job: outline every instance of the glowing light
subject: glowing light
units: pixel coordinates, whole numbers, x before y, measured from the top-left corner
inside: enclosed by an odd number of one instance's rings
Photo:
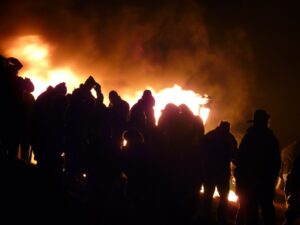
[[[238,197],[234,191],[230,190],[230,191],[227,198],[229,200],[227,201],[233,202],[237,202],[238,198]],[[215,188],[213,196],[213,198],[219,198],[220,196],[218,191],[217,188]],[[199,189],[199,193],[202,194],[205,192],[204,187],[202,184],[200,191]]]
[[[31,164],[36,165],[37,165],[37,161],[35,160],[35,156],[33,150],[32,152],[30,162]]]
[[[122,147],[126,147],[127,145],[127,140],[124,139],[122,145]]]
[[[203,195],[204,191],[204,186],[202,185],[200,190],[200,194],[201,192]]]
[[[220,197],[219,193],[216,187],[215,186],[214,195],[213,193],[213,198]]]
[[[39,35],[27,35],[27,36],[23,36],[18,38],[13,42],[11,46],[12,46],[8,51],[8,53],[15,57],[22,59],[25,59],[29,64],[33,64],[38,63],[38,65],[48,66],[48,63],[46,59],[47,58],[49,53],[48,48],[49,48],[47,44],[43,43]]]
[[[83,178],[86,178],[87,176],[86,172],[85,174],[84,172],[82,175]]]
[[[30,78],[34,85],[35,89],[33,93],[35,99],[38,95],[46,90],[49,85],[54,86],[62,82],[65,82],[68,90],[68,92],[72,92],[73,89],[79,85],[81,81],[79,79],[69,67],[57,68],[53,68],[50,63],[51,53],[49,45],[43,41],[41,37],[37,35],[29,35],[20,37],[13,41],[9,46],[13,46],[6,52],[10,55],[19,59],[22,63],[25,62],[24,67],[20,72],[21,76]]]
[[[24,55],[27,55],[30,60],[35,62],[43,60],[47,57],[48,53],[47,49],[37,45],[38,44],[31,44],[24,47],[23,50]]]
[[[199,114],[201,118],[202,119],[204,124],[205,124],[208,118],[210,111],[210,109],[204,106],[200,106],[200,108],[199,112],[200,110]]]
[[[60,68],[54,68],[51,64],[51,49],[49,44],[45,43],[41,37],[37,35],[28,35],[17,38],[7,46],[11,46],[7,53],[17,58],[22,62],[25,62],[24,67],[20,73],[23,77],[29,77],[32,81],[35,87],[33,94],[36,97],[50,86],[54,86],[61,82],[65,82],[69,93],[76,87],[83,81],[84,77],[77,76],[67,65]],[[200,116],[205,124],[210,110],[206,106],[209,100],[207,96],[200,95],[191,90],[183,90],[180,86],[175,84],[173,87],[164,89],[157,92],[150,87],[146,88],[151,90],[156,100],[155,112],[156,123],[161,114],[161,110],[165,108],[166,104],[173,103],[176,105],[185,104],[191,109],[194,114]],[[123,97],[128,101],[131,106],[139,99],[142,94],[142,91],[138,91],[134,97],[131,96]],[[94,90],[92,90],[94,97],[95,95]]]
[[[172,88],[166,88],[157,92],[150,87],[148,88],[152,93],[155,98],[155,108],[154,106],[156,122],[160,116],[162,111],[168,103],[172,103],[178,106],[181,104],[186,104],[190,108],[194,115],[199,115],[202,119],[205,124],[209,115],[210,109],[204,106],[209,102],[208,97],[200,95],[191,90],[183,90],[179,85],[175,84]],[[136,92],[136,97],[124,96],[131,106],[142,96],[142,91]]]
[[[238,195],[237,197],[236,193],[231,190],[230,191],[228,196],[228,200],[232,202],[237,202],[238,198]]]

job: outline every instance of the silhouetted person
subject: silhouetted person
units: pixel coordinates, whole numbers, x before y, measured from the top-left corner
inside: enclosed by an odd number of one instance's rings
[[[162,137],[164,145],[167,147],[171,144],[172,138],[175,136],[177,136],[176,132],[178,132],[178,124],[177,124],[179,116],[179,107],[172,103],[168,103],[162,111],[162,113],[158,121],[158,127],[160,134]]]
[[[155,100],[150,90],[145,90],[143,93],[142,97],[139,99],[137,103],[133,105],[130,111],[129,125],[139,130],[144,135],[145,139],[146,142],[148,139],[149,134],[153,131],[153,129],[155,126],[155,119],[154,110],[153,108],[155,104]]]
[[[155,119],[154,108],[153,108],[155,105],[155,98],[153,96],[151,91],[149,90],[144,90],[142,97],[142,98],[145,103],[145,114],[147,122],[146,121],[148,129],[149,128],[153,128],[155,125]]]
[[[49,151],[49,132],[51,124],[49,120],[49,113],[51,110],[51,104],[50,104],[54,89],[51,85],[46,90],[39,95],[34,103],[32,113],[32,149],[35,156],[35,160],[37,160],[38,166],[47,164],[47,158],[46,156]]]
[[[237,142],[235,138],[230,131],[230,123],[226,121],[221,121],[218,127],[211,131],[206,134],[203,139],[202,148],[202,161],[204,180],[204,207],[206,214],[206,216],[211,217],[213,195],[214,193],[215,187],[217,187],[220,197],[219,205],[217,212],[218,221],[222,224],[226,224],[227,218],[228,196],[230,188],[230,177],[231,173],[230,168],[230,163],[234,158],[237,148]]]
[[[31,158],[31,143],[32,135],[31,122],[33,106],[35,100],[33,95],[31,94],[34,90],[34,86],[30,79],[26,78],[24,80],[24,87],[25,85],[24,91],[22,97],[22,122],[21,129],[22,127],[21,140],[21,159],[28,163],[30,162]]]
[[[259,220],[259,206],[261,209],[263,220],[265,225],[276,225],[276,219],[273,201],[275,189],[275,185],[277,180],[281,164],[280,152],[278,140],[269,127],[269,116],[265,110],[257,109],[254,114],[253,125],[249,127],[239,146],[235,173],[237,185],[237,191],[240,203],[240,208],[237,219],[237,224],[258,224]]]
[[[119,149],[120,149],[122,142],[122,134],[126,127],[129,116],[129,104],[120,97],[117,92],[113,90],[114,91],[110,91],[109,96],[110,103],[109,104],[110,123],[112,128],[112,140],[115,146]]]
[[[195,213],[198,194],[199,192],[201,180],[200,154],[199,145],[199,140],[203,138],[204,132],[204,126],[200,118],[193,115],[192,111],[187,106],[183,104],[178,107],[172,103],[168,103],[165,107],[158,122],[158,131],[161,137],[161,148],[158,162],[161,166],[161,170],[159,176],[161,180],[161,189],[160,193],[163,194],[162,204],[165,204],[166,210],[169,215],[169,223],[186,224],[191,222],[193,214]]]
[[[91,90],[95,87],[96,83],[94,79],[90,76],[86,81],[73,91],[70,97],[70,104],[66,112],[66,125],[67,161],[67,165],[68,169],[72,175],[76,176],[80,176],[81,172],[90,164],[88,163],[90,155],[87,153],[92,149],[90,148],[92,140],[91,140],[93,132],[92,126],[95,113],[95,97],[91,94]]]
[[[285,221],[284,225],[296,225],[300,224],[300,155],[298,155],[298,156],[294,162],[293,165],[292,169],[288,175],[285,187],[285,193],[287,197],[288,204],[288,208],[285,214],[286,221]]]
[[[22,122],[22,98],[25,86],[23,78],[18,76],[18,72],[23,66],[21,62],[17,59],[12,57],[8,58],[1,56],[0,61],[0,78],[1,84],[0,91],[0,101],[6,105],[1,108],[0,115],[1,128],[0,129],[1,149],[0,149],[2,157],[7,159],[12,163],[17,157],[18,147],[20,143],[21,136],[21,132],[20,125]]]

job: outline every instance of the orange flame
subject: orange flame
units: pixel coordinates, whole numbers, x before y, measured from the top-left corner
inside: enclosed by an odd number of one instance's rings
[[[233,202],[237,202],[238,198],[238,197],[234,191],[232,190],[230,190],[228,194],[228,198],[227,196],[228,201]],[[213,198],[217,198],[220,197],[219,193],[217,189],[218,188],[215,188],[213,196]],[[205,190],[204,191],[204,186],[202,185],[200,190],[198,191],[202,194],[203,194]]]
[[[24,71],[22,69],[22,76],[30,78],[34,84],[35,88],[33,94],[35,98],[41,93],[46,90],[49,85],[54,86],[62,82],[66,82],[68,89],[68,91],[72,91],[80,82],[80,80],[69,67],[65,66],[62,68],[52,68],[50,58],[51,54],[50,48],[48,44],[44,43],[41,37],[37,35],[28,35],[17,38],[9,45],[12,46],[7,52],[11,56],[19,58],[21,62],[25,62]]]
[[[156,101],[154,109],[155,113],[156,123],[160,116],[162,111],[168,103],[172,103],[178,106],[181,104],[186,104],[191,110],[195,115],[199,115],[202,119],[204,123],[206,123],[210,110],[206,105],[209,100],[206,95],[202,96],[198,94],[191,90],[183,90],[179,85],[175,84],[172,88],[166,88],[156,92],[153,88],[149,87],[147,89],[151,90],[154,97]],[[125,96],[125,98],[131,106],[142,96],[142,91],[136,92],[135,97]]]
[[[12,46],[8,51],[9,54],[20,59],[21,61],[26,63],[25,70],[22,72],[23,76],[28,76],[34,84],[35,88],[33,94],[36,98],[41,93],[46,90],[49,85],[54,86],[61,82],[65,82],[68,88],[68,92],[72,92],[73,89],[79,85],[82,81],[67,65],[62,68],[53,68],[51,65],[51,50],[48,44],[44,42],[40,36],[36,35],[28,35],[17,38],[8,46]],[[148,87],[152,92],[156,100],[155,112],[156,122],[161,114],[161,110],[169,103],[174,103],[175,105],[186,104],[192,111],[195,115],[199,115],[205,123],[211,110],[205,106],[209,100],[206,96],[202,96],[190,90],[183,90],[180,86],[175,84],[172,88],[166,88],[157,92],[150,87]],[[142,91],[138,91],[135,95],[128,95],[123,98],[128,101],[131,106],[139,99],[142,94]]]

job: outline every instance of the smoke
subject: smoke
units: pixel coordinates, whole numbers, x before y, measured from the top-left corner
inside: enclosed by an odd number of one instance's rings
[[[251,103],[250,93],[252,88],[253,72],[251,47],[247,39],[247,34],[240,29],[236,28],[223,32],[224,36],[216,38],[207,24],[205,18],[205,8],[196,1],[123,1],[119,0],[109,1],[64,0],[40,1],[1,1],[0,6],[1,10],[0,17],[1,40],[0,49],[2,53],[9,46],[5,46],[6,41],[21,35],[29,35],[36,34],[41,35],[46,42],[51,44],[52,48],[51,58],[53,66],[68,65],[80,75],[86,77],[91,73],[102,86],[105,93],[113,89],[117,90],[121,95],[135,92],[150,86],[156,90],[172,86],[176,83],[187,89],[191,89],[198,93],[212,96],[211,113],[208,123],[208,130],[217,125],[220,120],[225,119],[233,123],[233,128],[239,131],[246,119],[244,113]]]

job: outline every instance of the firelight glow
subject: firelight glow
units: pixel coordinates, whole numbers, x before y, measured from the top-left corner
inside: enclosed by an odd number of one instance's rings
[[[147,89],[151,90],[156,102],[155,103],[155,108],[154,106],[156,122],[160,116],[162,111],[168,103],[172,103],[178,106],[181,104],[186,104],[190,108],[194,115],[199,115],[205,124],[209,115],[210,109],[205,105],[209,102],[209,98],[206,95],[202,96],[198,94],[191,90],[187,90],[181,89],[183,88],[176,84],[170,88],[166,88],[156,92],[153,88],[149,87]],[[142,91],[137,91],[134,98],[128,95],[125,96],[125,98],[129,103],[131,107],[137,101],[142,95]]]
[[[186,104],[196,116],[200,114],[200,116],[205,124],[206,121],[209,113],[209,109],[207,108],[206,108],[208,111],[202,110],[201,112],[201,106],[207,104],[208,100],[208,98],[202,96],[190,90],[183,90],[180,86],[175,84],[172,88],[167,88],[160,91],[156,93],[154,93],[154,96],[156,100],[155,113],[155,118],[159,118],[161,114],[161,110],[164,109],[167,103],[173,103],[178,106],[181,104]]]
[[[44,42],[40,36],[36,35],[27,35],[16,39],[8,46],[12,46],[7,52],[14,57],[16,57],[25,63],[24,69],[22,71],[21,76],[28,77],[31,79],[35,87],[33,94],[35,98],[40,94],[46,90],[49,85],[54,86],[62,82],[65,82],[69,93],[73,91],[74,88],[78,87],[81,82],[82,84],[84,78],[75,74],[67,65],[61,68],[54,68],[51,65],[51,50],[50,45]],[[161,114],[161,112],[168,103],[172,103],[176,105],[185,104],[191,109],[194,114],[200,116],[205,124],[209,115],[210,109],[206,107],[208,99],[205,95],[203,96],[198,94],[191,90],[185,90],[176,84],[173,87],[164,89],[157,91],[150,87],[146,88],[151,90],[156,100],[155,108],[155,117],[157,122]],[[128,101],[131,106],[141,97],[143,91],[137,91],[133,96],[131,92],[123,98]]]
[[[7,52],[10,56],[16,57],[23,63],[25,64],[23,69],[21,71],[21,77],[29,77],[33,83],[35,87],[33,94],[35,98],[40,94],[46,90],[49,85],[54,86],[64,81],[67,85],[69,93],[76,87],[80,84],[81,80],[69,67],[65,66],[61,68],[53,68],[51,65],[51,53],[49,45],[43,41],[41,37],[37,35],[28,35],[17,38],[8,46],[12,46]]]

